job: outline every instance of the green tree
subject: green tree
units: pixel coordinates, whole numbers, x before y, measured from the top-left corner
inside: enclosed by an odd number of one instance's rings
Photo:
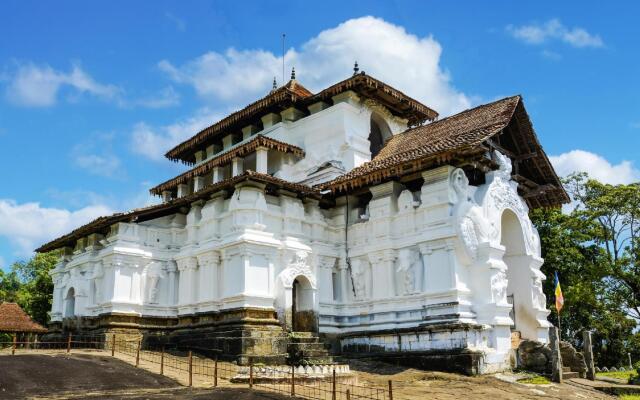
[[[0,302],[4,301],[9,302],[16,302],[18,297],[18,292],[20,288],[21,284],[19,280],[18,275],[15,271],[5,272],[0,268]]]
[[[566,302],[561,314],[563,339],[572,341],[577,347],[581,345],[581,331],[585,329],[594,330],[594,348],[597,362],[601,365],[618,365],[626,360],[627,352],[635,353],[635,357],[640,357],[640,350],[637,345],[640,337],[635,331],[639,317],[638,288],[638,231],[640,223],[640,190],[638,185],[606,185],[590,179],[584,174],[572,175],[564,181],[565,186],[574,200],[574,209],[567,214],[558,209],[540,209],[532,211],[531,216],[540,234],[544,260],[543,271],[549,278],[558,271]],[[549,319],[557,325],[553,279],[548,279],[544,286],[549,308],[553,311]]]
[[[48,313],[51,309],[53,290],[53,285],[50,272],[55,266],[59,256],[54,252],[37,254],[26,262],[17,262],[13,264],[12,269],[18,276],[22,284],[18,292],[17,301],[20,305],[33,319],[41,324],[46,325],[49,321]]]

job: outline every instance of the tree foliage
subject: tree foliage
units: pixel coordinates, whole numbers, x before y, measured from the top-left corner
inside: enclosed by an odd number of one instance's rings
[[[542,270],[549,277],[558,271],[565,298],[565,305],[561,313],[561,323],[563,338],[572,341],[577,346],[581,345],[581,332],[586,329],[594,331],[594,350],[597,363],[608,366],[626,364],[628,351],[636,358],[640,357],[640,335],[635,332],[640,315],[639,235],[640,231],[640,185],[608,185],[590,179],[584,174],[576,174],[567,178],[564,183],[573,201],[571,212],[565,213],[558,209],[539,209],[532,211],[531,216],[540,234],[544,263]],[[549,319],[557,325],[553,279],[548,279],[545,284],[548,305],[552,312]]]
[[[57,261],[58,257],[54,251],[53,253],[37,254],[28,261],[18,261],[13,264],[10,272],[5,272],[0,269],[0,301],[16,302],[36,321],[43,325],[47,324],[49,320],[48,313],[51,309],[53,286],[52,280],[49,273],[54,267]]]

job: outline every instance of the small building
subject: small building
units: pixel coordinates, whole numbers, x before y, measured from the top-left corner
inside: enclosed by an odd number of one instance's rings
[[[189,170],[150,189],[162,199],[162,204],[99,218],[41,247],[39,252],[62,249],[61,260],[52,272],[54,286],[51,329],[96,333],[117,332],[140,333],[150,340],[160,337],[184,345],[217,349],[243,363],[251,356],[270,356],[265,361],[281,362],[290,350],[290,332],[304,332],[330,343],[336,352],[373,354],[442,365],[443,355],[453,364],[465,364],[469,372],[480,373],[509,369],[512,331],[517,331],[523,338],[546,342],[549,323],[542,283],[540,238],[527,213],[533,207],[556,207],[569,200],[538,140],[521,96],[511,96],[439,120],[436,111],[381,81],[361,72],[314,94],[294,78],[268,95],[206,128],[166,153],[167,159],[187,165]]]
[[[47,332],[47,329],[31,319],[27,313],[16,303],[6,302],[2,302],[0,305],[0,333],[7,333],[15,336],[18,342],[31,342],[31,338],[36,339],[38,334],[42,334]]]

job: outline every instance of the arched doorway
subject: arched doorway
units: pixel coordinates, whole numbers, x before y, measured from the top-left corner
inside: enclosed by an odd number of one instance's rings
[[[379,115],[375,113],[372,113],[370,121],[370,133],[368,138],[370,145],[371,159],[373,159],[380,151],[388,139],[392,137],[391,131],[384,119]]]
[[[292,327],[294,332],[318,332],[318,317],[314,310],[314,291],[310,282],[305,276],[299,275],[294,279],[292,287]]]
[[[519,331],[522,338],[536,340],[538,339],[538,331],[539,326],[532,299],[532,287],[531,256],[527,255],[523,230],[519,218],[513,211],[507,209],[503,211],[501,222],[501,243],[505,248],[503,260],[507,267],[506,273],[507,281],[507,301],[513,306],[510,315],[514,322],[513,331]]]
[[[67,293],[66,297],[65,298],[65,307],[64,316],[65,318],[69,318],[74,317],[75,313],[75,292],[74,288],[70,288]]]

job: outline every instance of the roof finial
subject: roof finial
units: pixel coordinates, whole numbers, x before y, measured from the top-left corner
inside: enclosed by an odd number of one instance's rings
[[[292,67],[291,78],[291,80],[295,80],[296,78],[295,71],[295,67]]]
[[[276,90],[277,88],[277,86],[276,77],[274,76],[272,87],[272,90]]]
[[[358,74],[359,72],[359,68],[358,63],[356,60],[354,66],[353,70],[354,72],[353,74],[354,76]]]

